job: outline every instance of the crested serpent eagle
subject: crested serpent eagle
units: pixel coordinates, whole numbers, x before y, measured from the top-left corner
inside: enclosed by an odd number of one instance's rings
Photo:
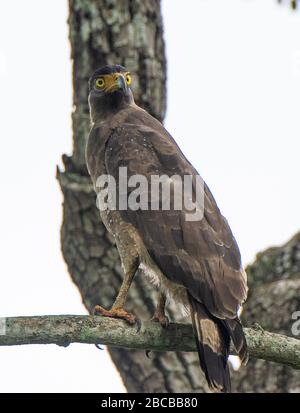
[[[136,317],[124,309],[126,298],[135,273],[139,270],[155,284],[159,291],[158,303],[153,318],[167,328],[168,320],[165,314],[166,296],[185,307],[191,316],[201,367],[212,391],[230,392],[230,378],[228,364],[229,349],[231,341],[244,364],[248,357],[246,341],[238,316],[238,309],[246,298],[247,292],[246,274],[242,267],[240,253],[236,241],[226,220],[222,215],[207,185],[203,183],[203,217],[197,221],[186,220],[184,207],[179,209],[148,208],[100,208],[100,215],[105,226],[114,237],[120,256],[124,273],[124,278],[115,302],[109,311],[97,305],[95,311],[104,316],[122,318],[131,323],[136,323]],[[89,103],[92,126],[89,136],[86,151],[86,161],[96,192],[100,191],[96,183],[100,176],[109,176],[114,178],[117,188],[120,188],[119,175],[120,168],[127,168],[127,179],[142,174],[149,182],[152,175],[183,176],[188,175],[194,177],[199,174],[185,157],[174,140],[161,123],[144,110],[135,104],[130,85],[132,81],[130,73],[124,67],[118,65],[104,67],[95,71],[89,81]],[[123,196],[129,198],[133,189],[128,186]]]

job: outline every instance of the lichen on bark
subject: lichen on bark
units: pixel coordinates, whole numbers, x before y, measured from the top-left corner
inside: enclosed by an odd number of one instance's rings
[[[258,323],[263,329],[293,337],[292,328],[294,321],[292,317],[293,312],[300,310],[300,233],[297,233],[290,241],[280,247],[270,248],[258,254],[255,262],[247,267],[248,280],[250,291],[249,297],[244,307],[243,316],[243,322],[247,325]],[[300,392],[300,371],[271,362],[251,359],[246,367],[239,370],[234,376],[234,384],[236,391],[243,392]]]
[[[122,275],[118,254],[112,239],[100,221],[85,164],[84,154],[86,138],[90,129],[87,99],[88,92],[87,81],[93,70],[105,64],[123,64],[134,74],[135,93],[136,102],[162,121],[166,108],[166,62],[163,35],[163,25],[159,0],[69,0],[69,22],[73,72],[73,156],[63,156],[65,169],[57,173],[64,197],[61,235],[62,251],[72,279],[79,289],[85,306],[89,311],[97,304],[110,307],[121,283]],[[259,255],[256,263],[248,267],[250,294],[243,313],[244,320],[249,326],[255,322],[270,330],[290,335],[291,311],[299,309],[300,239],[300,233],[292,241],[281,248],[272,249]],[[208,392],[204,377],[200,372],[197,355],[190,353],[154,353],[150,361],[142,351],[110,348],[110,354],[122,377],[127,390],[133,392]],[[259,360],[250,360],[249,365],[232,374],[235,391],[287,391],[300,390],[299,373],[287,367]],[[129,309],[134,309],[141,318],[148,319],[154,309],[155,294],[152,288],[138,275],[130,292]],[[174,306],[169,308],[172,320],[178,320]]]
[[[97,304],[110,307],[121,283],[122,273],[118,255],[113,241],[100,221],[99,215],[95,205],[95,195],[88,190],[89,184],[83,180],[87,177],[84,155],[85,141],[89,131],[89,120],[87,98],[88,93],[87,82],[90,75],[98,67],[107,64],[123,64],[134,74],[134,93],[136,102],[161,121],[164,117],[166,108],[166,62],[163,35],[163,26],[159,0],[69,0],[70,9],[69,22],[73,67],[74,111],[72,116],[73,124],[73,153],[71,157],[63,156],[65,171],[58,171],[58,177],[64,195],[63,214],[63,222],[61,232],[62,251],[72,279],[79,289],[85,305],[89,311]],[[122,377],[127,390],[133,392],[180,392],[209,391],[199,368],[197,355],[186,353],[154,353],[152,358],[148,359],[143,351],[109,348],[110,354]],[[142,319],[149,319],[154,310],[155,292],[141,277],[137,276],[131,289],[127,309],[133,309]],[[171,319],[176,320],[176,312],[170,308]]]

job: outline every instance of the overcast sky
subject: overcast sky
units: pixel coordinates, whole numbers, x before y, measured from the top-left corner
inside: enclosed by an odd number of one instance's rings
[[[245,265],[251,262],[259,250],[285,242],[300,228],[299,159],[300,124],[299,119],[300,75],[300,13],[290,13],[287,7],[279,7],[274,0],[200,0],[163,0],[163,7],[168,63],[168,107],[166,126],[211,188],[239,243]],[[47,1],[35,0],[0,0],[0,133],[2,158],[0,165],[1,187],[0,239],[1,265],[0,316],[52,314],[86,314],[78,292],[71,282],[61,255],[59,236],[62,197],[55,176],[55,168],[62,154],[71,151],[71,68],[67,23],[67,2],[60,0]],[[111,392],[124,390],[120,379],[106,352],[87,345],[72,345],[67,348],[35,346],[0,348],[0,391],[94,391]]]

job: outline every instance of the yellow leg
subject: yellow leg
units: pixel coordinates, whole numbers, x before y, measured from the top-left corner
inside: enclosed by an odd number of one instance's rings
[[[160,323],[162,327],[166,328],[169,324],[169,320],[165,313],[166,297],[164,293],[160,291],[159,294],[158,299],[157,306],[153,315],[151,319],[151,321],[158,322]]]
[[[124,308],[128,293],[133,279],[136,272],[136,268],[134,271],[126,272],[123,281],[117,296],[113,305],[110,310],[107,310],[102,307],[98,305],[94,306],[93,314],[99,314],[105,317],[118,318],[126,320],[129,324],[135,324],[138,318],[134,314],[127,312]]]

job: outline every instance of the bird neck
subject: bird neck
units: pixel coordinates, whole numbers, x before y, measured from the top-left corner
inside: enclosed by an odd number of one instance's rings
[[[123,93],[112,93],[105,96],[101,99],[92,99],[89,101],[90,109],[90,115],[92,123],[101,122],[105,121],[110,118],[117,113],[130,105],[134,104],[134,100],[132,94],[132,93],[125,94]]]

